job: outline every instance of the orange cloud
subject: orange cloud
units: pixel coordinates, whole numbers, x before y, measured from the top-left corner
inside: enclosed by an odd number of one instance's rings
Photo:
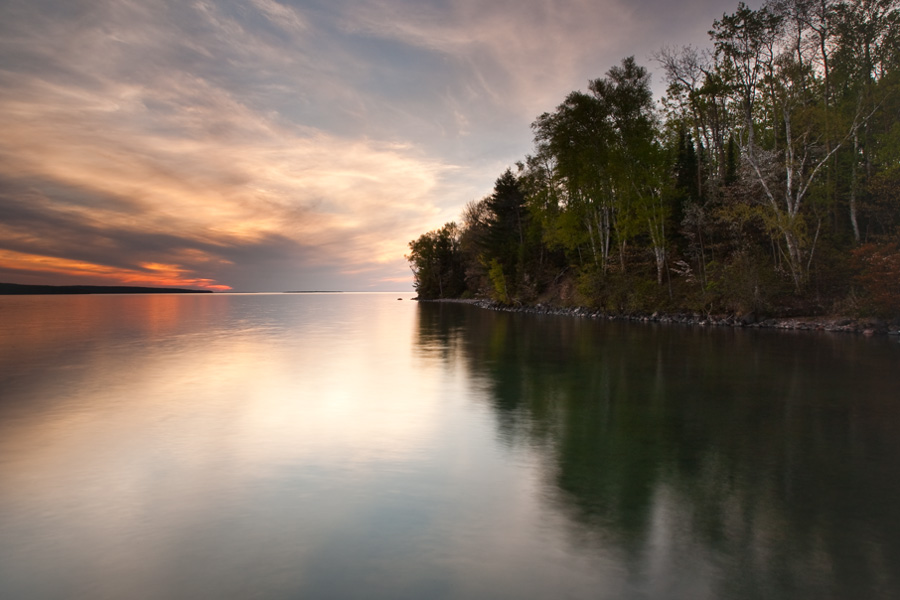
[[[66,186],[89,198],[112,198],[111,202],[75,202],[43,191],[38,200],[72,223],[90,224],[95,230],[118,231],[125,235],[174,235],[203,244],[207,255],[235,246],[263,243],[274,236],[294,240],[305,248],[319,248],[323,260],[371,265],[383,264],[403,255],[409,237],[431,224],[427,221],[439,212],[430,199],[450,167],[424,157],[409,145],[343,139],[320,131],[290,125],[252,111],[223,90],[202,81],[173,76],[154,88],[111,83],[100,91],[76,93],[24,75],[17,82],[21,94],[0,98],[0,126],[6,133],[0,141],[0,179],[41,181],[52,187]],[[135,256],[132,271],[113,270],[96,264],[90,269],[84,261],[56,259],[54,270],[46,267],[47,242],[28,235],[35,258],[31,264],[43,264],[45,273],[60,271],[67,264],[74,272],[99,274],[126,282],[147,281],[149,265]],[[227,285],[184,275],[202,269],[205,259],[186,250],[159,262],[172,268],[153,280],[208,287]],[[152,129],[147,130],[143,105],[157,103],[190,104],[165,118],[156,115]],[[175,138],[158,132],[178,127],[182,134]],[[215,260],[235,264],[221,254]]]
[[[186,270],[174,265],[142,264],[146,271],[117,268],[82,261],[50,257],[4,250],[0,250],[0,270],[12,272],[35,273],[51,276],[64,276],[69,279],[79,278],[90,284],[153,286],[158,287],[187,287],[223,291],[227,291],[232,288],[209,279],[196,277]]]

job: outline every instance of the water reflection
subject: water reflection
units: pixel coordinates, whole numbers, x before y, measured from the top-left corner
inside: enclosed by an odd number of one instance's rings
[[[421,305],[419,315],[421,348],[450,362],[458,360],[490,391],[487,397],[497,417],[499,437],[508,445],[538,448],[546,458],[547,504],[569,518],[571,543],[583,552],[601,549],[619,556],[634,594],[643,597],[788,598],[900,598],[900,438],[895,434],[900,426],[900,353],[894,340],[851,337],[614,324],[575,319],[494,313],[457,305]]]
[[[896,593],[898,476],[897,342],[626,326],[498,314],[463,306],[398,303],[394,294],[0,298],[0,598],[280,598],[454,599],[459,598],[744,598],[886,596]]]
[[[393,552],[405,557],[401,533],[416,523],[416,510],[396,511],[409,497],[396,494],[423,469],[425,450],[435,437],[434,403],[420,403],[434,383],[407,370],[414,308],[380,297],[214,296],[54,297],[0,298],[0,598],[153,598],[326,596],[336,589],[349,565],[368,579],[375,548],[396,536]]]

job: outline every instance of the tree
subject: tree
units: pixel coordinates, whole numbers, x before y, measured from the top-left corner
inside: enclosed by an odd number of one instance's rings
[[[879,82],[886,80],[891,71],[897,69],[900,56],[900,11],[896,0],[853,0],[835,5],[833,18],[836,43],[834,57],[835,69],[843,82],[842,89],[846,111],[854,113],[854,126],[852,131],[851,178],[849,201],[849,217],[855,241],[859,243],[861,239],[858,215],[858,207],[863,185],[860,179],[872,177],[872,155],[873,137],[868,121],[884,100]],[[859,162],[863,162],[861,175]]]
[[[532,161],[550,165],[561,192],[555,206],[561,210],[556,224],[571,231],[559,236],[569,244],[570,249],[579,251],[583,241],[587,242],[593,266],[602,273],[606,273],[613,241],[618,245],[621,268],[625,270],[625,245],[642,231],[649,235],[657,267],[658,280],[661,284],[666,261],[666,227],[668,208],[663,191],[667,178],[665,154],[660,146],[658,124],[654,112],[648,72],[630,57],[608,71],[607,77],[589,81],[590,94],[573,91],[553,114],[545,113],[533,124],[538,160]]]
[[[451,221],[439,229],[426,233],[409,243],[410,253],[405,258],[409,261],[414,277],[414,287],[421,298],[426,299],[457,297],[465,291],[465,276],[459,244],[460,236],[459,228]]]
[[[614,186],[620,199],[620,221],[625,216],[637,223],[646,224],[656,265],[658,284],[662,285],[667,262],[667,223],[669,216],[669,205],[666,190],[668,179],[666,156],[659,142],[659,129],[654,110],[649,74],[644,67],[637,65],[633,57],[628,57],[618,66],[611,68],[606,78],[592,81],[589,88],[599,100],[611,108],[613,131],[611,165],[613,169]]]
[[[721,20],[715,20],[712,29],[709,33],[715,44],[715,56],[720,62],[720,69],[742,110],[744,133],[743,142],[746,148],[751,152],[755,144],[754,124],[761,79],[767,71],[771,71],[775,56],[775,42],[781,26],[781,18],[765,7],[757,11],[749,8],[741,1],[735,13],[723,15]]]
[[[576,252],[580,258],[582,244],[587,246],[594,267],[604,272],[607,268],[615,218],[616,206],[610,171],[607,167],[611,161],[612,137],[609,109],[594,96],[580,92],[571,92],[554,113],[543,113],[532,126],[535,133],[536,158],[528,162],[546,165],[549,197],[554,209],[563,210],[555,223],[556,237],[568,250]]]
[[[491,196],[467,206],[457,238],[470,289],[488,291],[509,301],[534,299],[540,288],[568,273],[586,300],[611,307],[636,308],[663,301],[648,272],[654,264],[657,287],[668,281],[669,298],[691,309],[754,307],[837,301],[851,291],[852,248],[870,241],[888,247],[900,232],[900,124],[900,0],[769,0],[756,11],[739,2],[735,12],[714,21],[710,33],[715,51],[701,52],[690,46],[657,54],[669,84],[662,112],[656,112],[646,70],[629,57],[533,121],[534,153],[497,180]],[[451,261],[439,259],[441,243],[430,239],[416,249],[418,279],[427,294],[447,295]],[[858,282],[885,287],[894,270],[878,271],[865,253],[857,253],[868,269]],[[889,247],[891,266],[897,249]]]
[[[485,243],[486,257],[492,264],[495,273],[498,267],[503,275],[506,292],[519,291],[526,277],[526,232],[528,228],[529,215],[526,205],[526,198],[518,180],[511,169],[507,169],[495,182],[493,194],[485,200],[489,213]]]

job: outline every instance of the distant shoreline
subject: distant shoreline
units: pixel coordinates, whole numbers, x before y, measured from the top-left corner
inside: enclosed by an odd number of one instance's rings
[[[0,283],[0,295],[77,295],[100,294],[211,294],[212,290],[196,290],[177,288],[165,288],[134,286],[109,286],[69,285],[58,286],[50,285],[38,285],[7,283]]]

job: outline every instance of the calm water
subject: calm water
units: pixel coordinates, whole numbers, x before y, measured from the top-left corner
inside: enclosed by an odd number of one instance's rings
[[[0,297],[0,597],[5,599],[308,598],[607,598],[611,599],[900,598],[900,344],[896,338],[624,325],[567,318],[500,314],[460,305],[417,304],[400,294],[294,295]]]

